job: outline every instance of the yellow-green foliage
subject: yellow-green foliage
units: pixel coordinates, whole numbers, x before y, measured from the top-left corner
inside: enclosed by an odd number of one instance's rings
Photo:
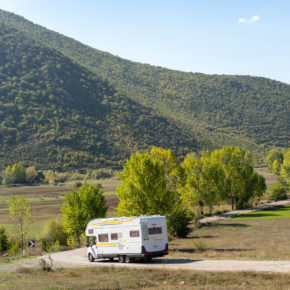
[[[37,173],[34,166],[31,166],[27,168],[26,171],[26,176],[25,178],[26,182],[31,183],[33,183],[35,180],[37,176]]]
[[[16,183],[23,183],[25,181],[26,173],[23,164],[20,162],[13,164],[12,166],[8,166],[5,171],[5,173],[9,176],[14,178]]]
[[[68,236],[62,223],[57,220],[48,220],[45,225],[43,233],[43,238],[47,240],[47,242],[52,243],[58,242],[59,244],[64,246],[67,245],[67,240]]]
[[[27,232],[26,231],[28,225],[32,218],[32,210],[30,205],[27,199],[20,195],[16,197],[15,196],[11,197],[9,201],[9,212],[11,217],[14,221],[15,226],[19,235],[19,239],[21,244],[22,253],[24,256],[24,238]]]
[[[183,176],[183,171],[178,161],[171,150],[166,150],[161,148],[153,147],[149,153],[138,153],[132,154],[130,158],[125,165],[123,171],[120,175],[121,182],[115,191],[120,201],[116,210],[117,216],[130,215],[152,215],[156,214],[165,215],[168,219],[168,228],[171,233],[180,236],[186,236],[188,233],[188,225],[192,217],[181,199],[178,189],[182,182]]]
[[[95,218],[101,218],[106,216],[107,207],[105,202],[104,191],[96,185],[84,185],[77,189],[72,189],[69,194],[65,195],[65,200],[64,204],[62,208],[63,218],[63,223],[66,231],[69,235],[74,237],[80,244],[80,236],[84,233],[87,223],[91,220]]]

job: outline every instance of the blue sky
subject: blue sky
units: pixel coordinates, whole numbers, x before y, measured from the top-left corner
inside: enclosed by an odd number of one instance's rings
[[[180,70],[216,74],[237,74],[262,76],[290,83],[290,1],[286,0],[169,0],[39,0],[0,0],[0,8],[20,15],[34,22],[71,37],[91,46],[131,60]]]

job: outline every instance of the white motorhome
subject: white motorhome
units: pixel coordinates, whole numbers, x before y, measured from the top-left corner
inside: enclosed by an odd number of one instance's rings
[[[168,241],[166,219],[164,216],[156,215],[151,216],[127,217],[96,219],[89,222],[86,228],[85,234],[89,237],[93,237],[92,242],[86,246],[88,246],[88,258],[91,263],[96,259],[108,258],[112,261],[115,257],[119,259],[119,262],[131,262],[135,259],[142,259],[145,261],[150,261],[154,257],[160,257],[168,254]]]

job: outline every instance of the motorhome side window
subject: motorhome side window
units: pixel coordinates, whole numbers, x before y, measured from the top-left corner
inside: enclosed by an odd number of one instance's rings
[[[149,235],[162,234],[162,228],[160,227],[156,227],[154,228],[149,228],[148,231]]]
[[[99,242],[108,242],[108,234],[99,234],[98,237]]]
[[[116,233],[111,233],[111,240],[118,240],[118,234]]]
[[[140,230],[135,230],[137,231],[130,231],[130,237],[139,237],[140,236],[139,231]]]

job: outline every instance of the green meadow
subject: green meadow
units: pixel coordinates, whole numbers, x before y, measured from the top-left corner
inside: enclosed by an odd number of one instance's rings
[[[275,209],[261,211],[255,212],[237,217],[233,218],[238,220],[253,219],[266,219],[285,218],[290,218],[290,206],[285,206],[287,207],[283,207]]]

